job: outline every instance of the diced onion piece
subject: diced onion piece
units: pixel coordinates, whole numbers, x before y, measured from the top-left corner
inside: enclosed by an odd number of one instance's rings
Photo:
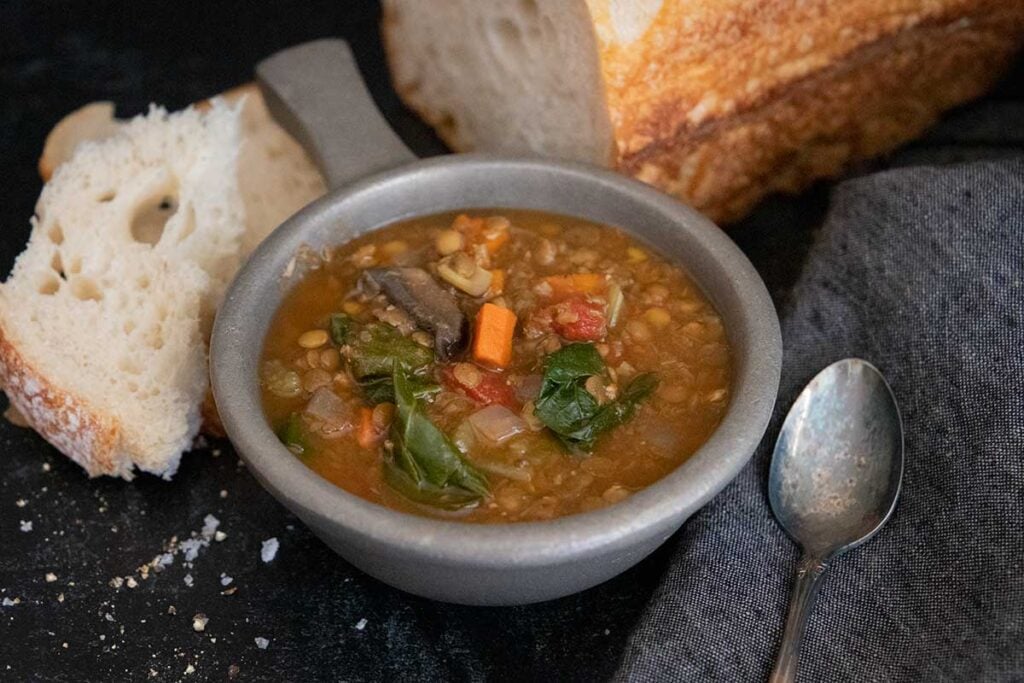
[[[512,437],[525,431],[527,427],[523,419],[504,406],[498,405],[491,405],[471,415],[468,420],[477,434],[483,438],[495,444],[500,444]]]
[[[463,275],[456,271],[451,262],[447,259],[438,263],[438,275],[444,280],[458,289],[472,296],[476,297],[484,295],[490,287],[492,277],[492,273],[484,268],[476,267],[470,275]]]
[[[321,387],[314,392],[305,409],[305,413],[319,423],[320,431],[327,436],[339,436],[353,428],[353,413],[348,404],[327,387]]]
[[[616,326],[624,304],[624,295],[620,286],[616,283],[612,283],[609,288],[608,293],[608,300],[607,311],[608,327],[613,328]]]

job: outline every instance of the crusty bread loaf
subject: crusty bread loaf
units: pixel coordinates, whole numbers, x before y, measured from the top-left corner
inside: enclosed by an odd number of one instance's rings
[[[12,404],[38,432],[93,475],[110,474],[130,478],[135,468],[170,478],[197,433],[202,414],[208,421],[206,343],[214,311],[242,259],[279,223],[324,191],[323,181],[300,147],[271,120],[256,89],[248,86],[226,94],[234,106],[214,101],[171,116],[159,109],[132,121],[116,121],[109,103],[92,104],[69,115],[51,132],[39,165],[44,178],[52,175],[38,202],[29,244],[0,290],[0,379]]]
[[[455,149],[539,154],[607,164],[674,194],[718,220],[736,220],[768,192],[799,190],[814,179],[834,175],[852,161],[878,155],[918,135],[946,109],[980,94],[996,79],[1024,38],[1024,2],[999,0],[828,0],[752,2],[745,0],[535,0],[511,2],[384,0],[383,36],[396,90]]]

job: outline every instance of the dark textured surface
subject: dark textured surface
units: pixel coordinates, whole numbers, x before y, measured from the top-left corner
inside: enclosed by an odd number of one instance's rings
[[[328,551],[257,485],[225,443],[187,456],[172,484],[144,476],[131,483],[90,479],[31,432],[0,423],[0,596],[19,603],[0,607],[0,680],[224,680],[237,668],[237,680],[513,680],[601,680],[613,674],[629,635],[674,553],[689,546],[691,536],[678,537],[630,572],[585,594],[542,605],[510,609],[480,609],[446,606],[404,595],[360,574]],[[0,163],[4,172],[0,186],[0,269],[6,274],[28,235],[28,220],[41,185],[34,168],[46,133],[69,110],[98,98],[115,100],[121,117],[143,111],[151,100],[175,109],[250,79],[254,62],[276,50],[312,38],[337,35],[348,38],[378,103],[409,145],[421,154],[439,153],[443,148],[397,101],[388,86],[376,30],[377,8],[371,2],[223,3],[90,2],[68,3],[9,0],[0,7]],[[766,279],[775,300],[784,305],[829,197],[824,184],[796,199],[771,199],[732,233]],[[973,109],[950,118],[953,129],[973,132],[966,146],[956,134],[940,140],[950,159],[1001,154],[1008,130],[1001,115],[986,119]],[[190,569],[179,552],[170,568],[143,580],[135,569],[163,551],[172,538],[200,531],[206,514],[218,516],[227,538],[201,549]],[[778,629],[771,603],[750,614],[750,629]],[[269,565],[259,561],[261,541],[278,537],[281,551]],[[211,619],[203,633],[192,631],[192,616],[201,612]],[[738,608],[727,600],[709,611],[735,617]],[[234,595],[222,595],[221,573],[233,577]],[[109,581],[131,575],[138,586],[113,588]],[[735,661],[761,666],[737,648]],[[917,145],[903,154],[929,153],[934,147]],[[271,640],[266,650],[256,647],[256,636]],[[1007,102],[988,102],[1001,113]],[[20,531],[22,521],[33,523],[31,531]],[[1005,85],[1003,98],[1019,94]]]
[[[1013,160],[891,170],[842,183],[833,195],[828,217],[792,294],[793,305],[783,320],[785,356],[779,406],[770,434],[774,434],[799,391],[820,369],[839,358],[853,356],[870,360],[888,377],[900,406],[905,426],[906,464],[902,495],[894,516],[874,540],[831,563],[808,627],[799,681],[1024,680],[1024,537],[1024,394],[1024,155]],[[767,676],[779,643],[797,551],[772,518],[765,491],[772,444],[769,438],[735,482],[688,522],[661,586],[630,642],[620,675],[627,680],[760,680]]]

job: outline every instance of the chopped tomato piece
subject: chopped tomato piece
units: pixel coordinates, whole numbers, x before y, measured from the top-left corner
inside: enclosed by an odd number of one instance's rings
[[[566,300],[551,307],[551,327],[555,332],[568,341],[599,341],[607,335],[607,322],[604,304],[587,300],[581,297],[574,297]]]
[[[459,391],[471,399],[483,405],[491,405],[496,404],[518,409],[519,405],[513,388],[508,384],[503,376],[495,373],[489,372],[471,363],[459,363],[447,366],[442,371],[442,380],[446,387]]]

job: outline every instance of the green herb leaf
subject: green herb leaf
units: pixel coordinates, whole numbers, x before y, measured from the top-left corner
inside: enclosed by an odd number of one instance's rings
[[[401,335],[395,328],[383,323],[369,323],[349,332],[346,354],[353,374],[358,381],[373,376],[391,376],[393,366],[396,362],[403,371],[409,373],[414,372],[433,362],[434,358],[433,351]]]
[[[343,346],[347,344],[351,334],[356,324],[354,320],[346,314],[338,313],[330,316],[329,323],[329,331],[332,341],[339,346]]]
[[[386,403],[395,403],[395,397],[393,383],[391,376],[377,376],[368,378],[358,383],[367,402],[371,404]],[[415,399],[424,399],[438,392],[442,389],[438,384],[414,375],[407,378]]]
[[[333,341],[341,346],[351,374],[363,390],[366,400],[371,404],[395,401],[392,383],[392,371],[396,362],[409,376],[415,398],[422,398],[441,390],[436,384],[414,374],[423,373],[434,360],[434,351],[401,335],[394,327],[381,323],[360,324],[346,314],[333,314],[330,319],[330,333]]]
[[[397,491],[414,500],[444,507],[450,506],[461,507],[477,502],[489,492],[488,481],[461,454],[450,440],[425,414],[414,393],[414,386],[396,361],[393,371],[393,383],[396,407],[396,416],[391,429],[393,445],[385,471],[392,470],[387,479]]]
[[[571,450],[588,453],[592,451],[598,437],[631,419],[640,403],[652,394],[659,382],[653,373],[639,375],[632,381],[617,399],[602,406],[584,387],[589,376],[606,375],[606,366],[593,344],[571,344],[547,357],[541,390],[534,408],[535,415]]]
[[[309,449],[309,443],[307,431],[300,414],[296,412],[292,412],[284,422],[280,424],[276,432],[279,439],[286,447],[296,455],[304,455]]]

